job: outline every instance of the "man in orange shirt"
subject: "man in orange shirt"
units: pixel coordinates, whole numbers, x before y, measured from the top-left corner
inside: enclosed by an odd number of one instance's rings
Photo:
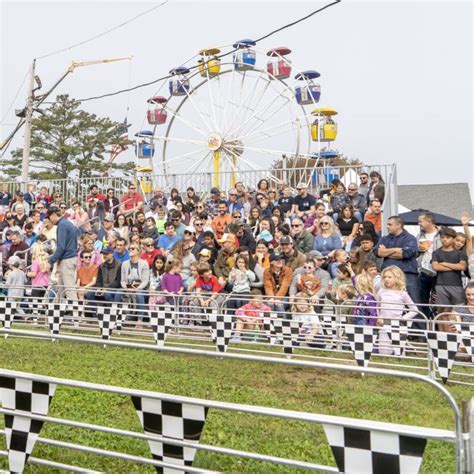
[[[225,201],[220,201],[218,205],[218,215],[213,218],[211,225],[217,239],[220,239],[226,231],[227,226],[232,222],[232,216],[228,212],[227,205]]]
[[[381,234],[382,228],[382,215],[381,204],[379,200],[375,199],[370,201],[369,208],[365,214],[364,219],[366,221],[372,222],[377,233]]]

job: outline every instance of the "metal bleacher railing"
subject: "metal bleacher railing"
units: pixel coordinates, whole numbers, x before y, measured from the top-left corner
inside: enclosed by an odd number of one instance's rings
[[[109,290],[108,294],[119,296],[120,303],[89,300],[64,300],[65,288],[38,298],[26,295],[19,301],[0,300],[0,319],[4,324],[4,333],[14,335],[16,331],[34,330],[32,337],[57,338],[57,334],[80,334],[82,340],[109,340],[133,344],[138,343],[151,347],[155,344],[194,349],[204,348],[239,354],[262,354],[306,360],[321,360],[333,363],[357,364],[364,366],[383,367],[423,374],[452,383],[474,386],[474,323],[446,322],[440,314],[436,320],[430,320],[419,310],[414,319],[403,319],[404,308],[400,308],[401,317],[362,327],[367,344],[364,350],[357,349],[357,343],[362,336],[351,332],[358,326],[353,323],[352,314],[356,307],[325,300],[316,306],[315,317],[297,313],[271,311],[254,320],[235,313],[232,295],[222,296],[207,308],[201,307],[195,293],[184,293],[178,297],[167,294],[146,292],[146,296],[156,303],[140,307],[134,303],[133,290]],[[452,340],[456,350],[451,349],[447,367],[435,357],[437,342],[426,339],[427,332],[439,338],[446,337]],[[95,293],[95,288],[88,288],[90,295]],[[269,298],[261,297],[264,304]]]
[[[383,328],[351,333],[351,307],[339,306],[326,301],[317,311],[320,330],[309,340],[301,331],[303,324],[298,319],[288,320],[285,314],[274,312],[262,316],[253,329],[242,330],[240,342],[230,342],[238,319],[228,308],[230,300],[223,299],[207,308],[193,306],[193,295],[185,294],[178,297],[156,293],[151,295],[161,298],[157,308],[137,308],[131,292],[127,301],[116,303],[64,301],[64,287],[57,295],[57,300],[37,299],[26,296],[19,301],[0,299],[0,320],[4,326],[0,331],[5,337],[23,337],[109,346],[240,360],[247,363],[260,362],[406,378],[428,383],[442,394],[452,408],[455,422],[454,431],[402,425],[253,406],[194,399],[22,373],[0,370],[0,382],[3,392],[2,412],[11,419],[4,432],[10,448],[0,454],[8,456],[11,471],[21,472],[28,457],[11,449],[12,433],[7,431],[18,418],[18,426],[25,426],[25,420],[36,420],[40,425],[44,422],[147,440],[154,459],[39,437],[39,431],[25,434],[31,451],[35,442],[142,464],[165,467],[170,458],[157,459],[161,444],[181,447],[183,452],[188,448],[325,472],[339,472],[334,467],[199,443],[199,436],[192,439],[175,435],[144,423],[143,406],[155,416],[163,416],[158,400],[180,405],[180,412],[184,413],[183,406],[191,406],[203,413],[209,410],[227,410],[322,424],[340,470],[346,459],[340,457],[345,447],[337,444],[348,429],[370,432],[371,440],[380,435],[379,450],[389,435],[410,440],[411,446],[426,443],[427,438],[456,444],[456,473],[471,473],[470,435],[463,432],[460,411],[451,394],[436,380],[435,363],[441,355],[434,356],[429,334],[441,334],[440,342],[456,343],[454,354],[448,361],[452,367],[451,374],[444,364],[439,364],[438,371],[444,382],[458,370],[456,383],[472,384],[472,356],[465,362],[453,360],[460,347],[471,350],[474,325],[467,325],[454,322],[460,333],[438,331],[440,324],[452,324],[443,320],[427,321],[421,312],[405,325],[385,322]],[[52,397],[57,385],[116,393],[132,397],[145,434],[48,416],[48,409],[38,410],[25,413],[24,403],[20,408],[15,405],[16,391],[33,390],[33,382],[43,384],[40,393]],[[376,342],[381,330],[389,331],[392,354],[371,354],[374,349],[379,352],[383,345]],[[80,468],[31,457],[30,462],[66,470],[88,472],[86,466]],[[187,461],[186,472],[211,472],[191,467],[192,458],[171,457],[171,462],[181,464]],[[407,336],[424,334],[429,343],[407,341]],[[414,321],[427,325],[426,330],[409,327]],[[410,460],[421,463],[422,450]],[[201,415],[200,422],[202,431],[207,415]],[[137,311],[146,318],[143,322],[136,319]],[[352,353],[353,358],[340,357]],[[410,472],[418,472],[413,464]],[[179,424],[184,420],[173,420]]]
[[[392,210],[396,210],[397,199],[396,192],[396,165],[361,165],[339,166],[322,163],[319,167],[259,169],[245,171],[238,171],[236,175],[230,172],[223,172],[219,173],[220,190],[227,191],[232,187],[231,183],[234,178],[244,184],[247,189],[257,189],[258,182],[262,179],[268,179],[273,187],[282,182],[296,189],[298,182],[306,182],[313,193],[319,193],[321,189],[326,188],[332,179],[340,177],[346,184],[358,174],[363,171],[367,172],[376,171],[381,175],[387,186],[388,203],[392,206]],[[213,186],[213,174],[181,173],[177,174],[162,174],[152,175],[142,178],[133,175],[121,177],[103,177],[75,179],[39,180],[29,181],[38,189],[42,186],[46,187],[49,192],[60,192],[64,199],[70,201],[73,197],[84,203],[91,185],[96,184],[103,192],[108,188],[113,188],[118,196],[125,193],[130,182],[135,182],[146,197],[151,197],[154,189],[159,188],[167,193],[174,187],[184,194],[188,186],[192,186],[199,195],[207,195]],[[9,191],[13,193],[18,189],[19,185],[17,181],[3,182],[9,186]]]

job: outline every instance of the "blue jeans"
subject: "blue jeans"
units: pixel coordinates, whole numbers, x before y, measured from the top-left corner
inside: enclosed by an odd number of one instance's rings
[[[419,275],[414,273],[405,273],[406,281],[407,291],[409,295],[415,304],[421,303],[420,292],[420,284]],[[426,330],[426,325],[424,321],[420,321],[421,316],[417,316],[413,323],[412,328],[416,330]]]

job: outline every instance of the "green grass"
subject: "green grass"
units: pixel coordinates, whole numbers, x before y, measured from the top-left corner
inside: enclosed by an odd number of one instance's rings
[[[95,346],[75,343],[40,341],[10,338],[0,340],[0,367],[58,377],[209,399],[359,418],[448,429],[453,429],[453,416],[444,398],[424,383],[392,378],[310,369],[294,368],[266,363],[257,363],[160,353],[152,351]],[[201,440],[203,443],[335,465],[321,425],[216,410],[210,410]],[[129,397],[86,390],[59,387],[54,396],[49,415],[141,432],[138,418]],[[49,438],[150,457],[146,441],[45,424],[41,436]],[[32,455],[56,461],[108,472],[155,472],[154,468],[37,444]],[[298,472],[287,468],[199,451],[193,464],[198,467],[238,473],[269,473]],[[454,473],[454,445],[429,441],[425,454],[422,473]],[[447,386],[458,402],[472,397],[472,387]],[[54,472],[54,470],[29,465],[27,472]],[[7,467],[4,458],[0,463],[0,469]],[[6,449],[5,445],[0,440],[0,449]]]

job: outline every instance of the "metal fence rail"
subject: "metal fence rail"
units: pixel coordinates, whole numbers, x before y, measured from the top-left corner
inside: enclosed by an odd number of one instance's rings
[[[321,360],[336,363],[358,364],[362,366],[383,367],[426,374],[433,378],[438,376],[451,383],[474,385],[474,354],[469,355],[463,348],[474,346],[474,324],[465,323],[468,330],[449,353],[449,359],[439,359],[445,354],[438,351],[436,344],[441,344],[444,333],[440,329],[438,320],[430,321],[418,310],[415,319],[385,318],[379,326],[359,326],[354,323],[352,313],[356,306],[336,305],[328,300],[321,304],[309,323],[299,319],[300,314],[283,313],[273,310],[252,321],[249,327],[244,326],[245,319],[231,308],[232,296],[216,301],[209,309],[199,306],[195,294],[184,294],[178,297],[155,292],[148,295],[161,298],[161,304],[141,308],[132,301],[116,303],[94,301],[64,300],[60,303],[46,297],[42,299],[25,296],[21,302],[0,300],[0,320],[5,324],[5,334],[21,334],[11,330],[12,323],[17,328],[36,329],[23,333],[29,337],[41,337],[40,329],[54,339],[59,334],[80,331],[82,338],[139,342],[151,346],[155,344],[195,349],[202,348],[224,352],[229,351],[240,354],[265,354],[277,357],[291,357],[303,360]],[[365,345],[362,351],[356,346],[363,336]],[[441,340],[427,341],[427,335],[435,336]],[[422,329],[414,327],[413,323],[422,324]],[[408,336],[415,336],[418,340],[408,340]]]
[[[208,194],[213,185],[213,174],[183,173],[163,175],[165,174],[150,175],[145,178],[137,176],[84,178],[79,179],[38,180],[30,180],[28,184],[34,184],[37,190],[44,185],[50,193],[55,192],[60,192],[65,199],[69,200],[74,197],[83,202],[89,193],[89,189],[92,184],[96,184],[103,192],[108,188],[113,188],[117,195],[125,193],[130,182],[135,182],[146,196],[150,196],[153,189],[159,187],[167,193],[174,187],[184,194],[187,187],[192,186],[198,194]],[[258,182],[262,179],[268,179],[273,187],[282,182],[295,189],[300,181],[307,183],[311,192],[319,194],[322,189],[326,188],[332,179],[339,178],[348,184],[350,177],[363,171],[369,173],[373,171],[379,172],[387,186],[386,192],[388,196],[395,192],[390,202],[396,201],[396,165],[388,165],[332,166],[322,162],[319,167],[259,169],[238,171],[235,178],[245,185],[247,189],[256,189]],[[225,191],[230,189],[235,175],[231,172],[219,172],[220,188]],[[8,186],[10,192],[14,194],[21,184],[19,181],[4,181]]]
[[[414,444],[419,444],[416,439],[424,440],[421,449],[411,461],[413,469],[422,462],[424,443],[429,439],[456,444],[456,472],[466,473],[465,449],[459,410],[453,398],[445,388],[428,378],[415,374],[407,374],[388,370],[339,366],[314,362],[310,363],[226,354],[224,357],[310,367],[398,377],[427,383],[443,395],[448,402],[453,412],[455,427],[454,431],[388,423],[273,408],[199,399],[50,377],[0,369],[0,382],[2,401],[2,413],[10,419],[4,432],[6,436],[10,471],[22,472],[36,442],[50,445],[138,463],[171,468],[186,465],[186,472],[213,472],[191,466],[196,450],[200,450],[324,472],[339,472],[341,466],[340,447],[334,437],[334,431],[345,433],[349,430],[356,430],[359,435],[364,432],[373,439],[378,437],[377,452],[391,456],[403,456],[403,452],[393,453],[393,447],[387,439],[393,434],[398,440],[400,436]],[[220,410],[313,423],[322,424],[330,445],[335,455],[339,469],[327,465],[300,461],[211,445],[200,444],[199,440],[207,419],[216,410]],[[145,433],[137,432],[48,416],[49,406],[58,386],[63,386],[130,396]],[[89,447],[78,443],[58,441],[39,437],[43,422],[147,440],[154,460],[140,456]],[[28,450],[19,450],[14,436],[21,436],[27,440]],[[172,451],[178,447],[182,450],[172,459],[166,457],[166,446],[171,446]],[[187,435],[186,424],[193,423],[193,438]],[[36,420],[35,429],[28,429],[33,425],[27,420]],[[27,408],[21,397],[26,397],[30,403]],[[371,454],[370,447],[368,452],[362,453],[363,457]],[[12,431],[15,426],[22,431]],[[202,355],[211,355],[202,351]]]

